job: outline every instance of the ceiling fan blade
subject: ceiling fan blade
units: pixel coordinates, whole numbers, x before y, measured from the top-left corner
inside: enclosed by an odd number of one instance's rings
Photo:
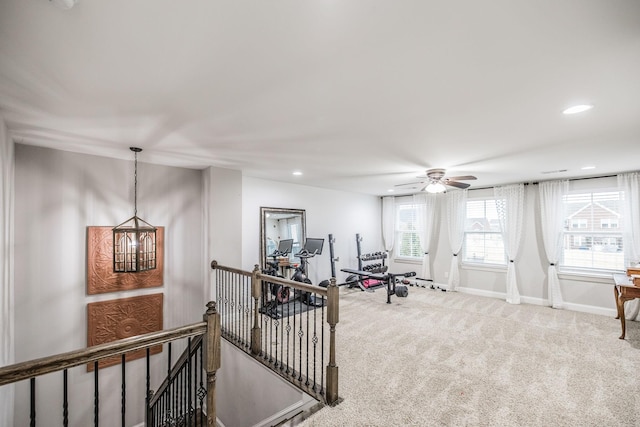
[[[474,180],[478,179],[474,176],[468,175],[466,176],[461,176],[447,177],[446,180],[454,181],[469,180]]]
[[[417,182],[413,182],[409,183],[399,184],[395,185],[396,187],[410,185],[421,184],[425,182],[423,181],[419,181]]]
[[[445,181],[444,184],[448,186],[457,187],[455,188],[465,189],[469,187],[470,185],[470,184],[454,181]]]

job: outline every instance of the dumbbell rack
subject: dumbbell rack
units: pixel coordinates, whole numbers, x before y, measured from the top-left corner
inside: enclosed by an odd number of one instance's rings
[[[357,251],[358,259],[358,269],[362,271],[367,271],[371,273],[384,273],[388,270],[388,266],[385,265],[387,257],[388,256],[386,252],[378,252],[372,253],[362,254],[361,249],[361,245],[362,237],[358,234],[356,234]],[[375,260],[381,260],[381,262],[379,263],[364,265],[363,262],[377,261]]]
[[[386,252],[378,252],[362,254],[361,245],[362,238],[360,234],[356,234],[356,241],[358,264],[358,270],[365,271],[372,274],[378,273],[383,274],[387,273],[388,267],[386,264],[387,254]],[[384,282],[369,278],[361,281],[360,286],[361,288],[370,289],[385,285]],[[372,261],[381,261],[376,263],[368,263]]]

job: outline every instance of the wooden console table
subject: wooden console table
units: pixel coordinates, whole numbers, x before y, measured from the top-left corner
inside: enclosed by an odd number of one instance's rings
[[[638,298],[640,298],[640,287],[633,285],[632,278],[624,274],[613,274],[614,282],[614,293],[617,310],[617,318],[619,318],[621,322],[622,332],[620,339],[624,339],[626,330],[624,308],[624,302]]]

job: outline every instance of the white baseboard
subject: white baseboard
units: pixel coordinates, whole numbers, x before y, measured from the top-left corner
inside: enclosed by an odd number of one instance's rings
[[[601,315],[614,318],[613,317],[617,316],[617,310],[608,308],[599,307],[565,302],[565,306],[567,310],[582,312],[593,314]]]
[[[257,423],[252,427],[261,427],[277,425],[281,422],[290,418],[301,412],[303,412],[309,409],[317,403],[317,401],[301,391],[301,399],[293,404],[268,418]]]
[[[572,311],[581,312],[611,317],[615,317],[617,314],[615,309],[565,302],[565,309]],[[465,287],[457,287],[456,291],[473,295],[500,299],[502,300],[506,300],[506,294],[501,292],[489,291]],[[545,299],[525,296],[521,296],[521,302],[527,304],[546,306],[550,306],[549,302]],[[442,287],[447,285],[438,285]]]

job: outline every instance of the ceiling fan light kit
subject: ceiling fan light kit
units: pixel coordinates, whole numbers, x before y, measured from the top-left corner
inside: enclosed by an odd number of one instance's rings
[[[423,190],[429,193],[440,193],[445,192],[446,188],[442,183],[438,182],[430,182]]]

